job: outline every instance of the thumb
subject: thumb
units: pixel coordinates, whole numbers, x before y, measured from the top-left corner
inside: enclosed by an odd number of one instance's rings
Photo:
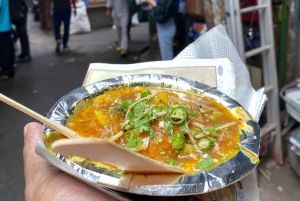
[[[24,127],[24,142],[23,155],[24,167],[25,177],[29,177],[33,175],[30,174],[34,174],[37,173],[30,170],[40,170],[42,166],[46,166],[48,165],[46,161],[45,161],[35,153],[35,147],[38,141],[43,139],[42,132],[42,125],[38,123],[33,122],[28,124]]]
[[[24,162],[26,162],[25,158],[26,159],[31,159],[35,157],[36,157],[35,150],[35,145],[36,145],[38,141],[43,139],[42,134],[42,125],[38,123],[33,122],[28,124],[24,127],[24,147],[23,152]]]

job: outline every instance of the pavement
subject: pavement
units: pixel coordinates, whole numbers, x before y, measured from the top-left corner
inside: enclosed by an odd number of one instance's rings
[[[57,56],[54,52],[55,45],[52,32],[40,30],[39,23],[29,21],[28,27],[32,56],[32,60],[27,63],[18,63],[16,70],[16,74],[14,78],[5,82],[0,82],[0,93],[9,97],[42,115],[46,115],[49,110],[58,99],[70,91],[81,86],[89,65],[91,63],[97,62],[102,63],[120,63],[124,64],[140,62],[146,59],[140,56],[147,50],[149,38],[149,31],[147,23],[136,26],[132,28],[132,40],[129,44],[129,56],[126,58],[121,58],[116,50],[116,32],[109,27],[91,31],[91,33],[72,35],[69,43],[71,52]],[[0,158],[0,201],[19,201],[24,200],[24,190],[25,186],[24,179],[22,154],[23,148],[23,128],[28,122],[37,121],[32,118],[3,103],[0,102],[0,152],[2,156]],[[260,171],[265,174],[258,173],[259,196],[261,201],[280,201],[284,200],[293,201],[298,201],[300,196],[300,179],[293,173],[288,159],[285,154],[285,161],[284,165],[277,165],[270,157],[265,159],[259,166]]]
[[[117,38],[116,31],[111,29],[111,27],[95,30],[85,34],[71,35],[69,43],[71,51],[65,54],[58,56],[54,53],[55,45],[52,31],[45,31],[40,29],[39,23],[29,21],[28,28],[32,59],[29,63],[17,63],[16,73],[13,79],[0,83],[0,92],[8,97],[45,116],[54,103],[61,97],[72,90],[81,86],[90,63],[104,63],[125,64],[138,62],[141,54],[149,47],[148,27],[147,23],[132,27],[131,34],[131,39],[128,50],[129,54],[128,58],[121,58],[119,54],[116,50],[116,44]],[[1,102],[0,103],[0,152],[2,156],[0,158],[0,201],[18,201],[24,200],[24,181],[22,151],[23,151],[23,127],[28,123],[36,120]]]

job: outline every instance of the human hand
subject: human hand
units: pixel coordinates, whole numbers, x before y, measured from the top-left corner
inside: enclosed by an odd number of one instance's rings
[[[112,201],[117,200],[108,195],[88,185],[65,173],[44,160],[38,156],[35,152],[35,146],[38,140],[42,140],[42,125],[37,123],[30,123],[25,126],[24,131],[24,147],[23,151],[24,169],[25,181],[26,185],[25,190],[25,200],[28,201],[62,201],[60,200],[67,201],[82,200],[87,201]]]
[[[151,6],[156,7],[157,5],[156,1],[154,0],[144,0],[144,2],[149,3]]]
[[[110,17],[111,16],[111,12],[109,8],[107,8],[106,11],[106,16]]]

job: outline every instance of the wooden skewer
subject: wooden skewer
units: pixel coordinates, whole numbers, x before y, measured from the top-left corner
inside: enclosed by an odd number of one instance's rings
[[[178,167],[174,167],[160,162],[155,161],[142,155],[137,154],[130,151],[107,140],[96,139],[82,138],[75,132],[62,125],[55,122],[51,120],[46,118],[0,93],[0,100],[7,104],[28,115],[38,120],[51,127],[62,134],[71,139],[63,139],[55,141],[52,145],[52,149],[54,152],[69,155],[73,155],[81,157],[85,157],[103,161],[116,166],[122,169],[134,172],[146,172],[173,173],[180,174],[184,173],[184,170]]]
[[[0,93],[0,100],[5,103],[28,115],[49,126],[67,137],[73,139],[77,138],[81,138],[78,134],[70,129],[47,118],[22,105],[15,101],[7,97]]]

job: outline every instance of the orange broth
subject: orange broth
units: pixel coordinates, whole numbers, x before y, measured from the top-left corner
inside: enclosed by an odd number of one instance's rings
[[[125,112],[111,112],[123,102],[127,100],[139,101],[142,92],[149,90],[154,96],[148,104],[156,106],[169,106],[173,108],[179,105],[184,106],[188,112],[187,122],[190,134],[188,135],[184,125],[172,125],[166,128],[166,124],[170,123],[167,116],[160,119],[152,119],[149,123],[156,135],[152,135],[147,147],[143,150],[135,150],[136,152],[161,162],[181,167],[188,173],[210,168],[222,163],[235,155],[240,150],[239,139],[239,130],[240,120],[235,116],[226,108],[220,104],[210,99],[197,95],[190,94],[185,92],[168,89],[137,87],[118,88],[111,91],[107,91],[92,100],[86,100],[86,106],[68,119],[67,127],[78,133],[81,137],[109,139],[113,136],[122,131],[121,126],[125,120]],[[179,150],[175,150],[172,146],[172,139],[176,133],[182,133],[184,136],[184,147]],[[200,150],[197,144],[204,137],[213,140],[213,146],[208,150]],[[124,134],[114,141],[121,146],[126,146],[127,141]],[[145,139],[150,135],[149,131],[138,132],[136,138]],[[212,159],[210,164],[202,166],[196,166],[208,157]],[[217,130],[221,125],[225,125],[231,122],[236,122],[236,124],[227,127],[223,129]],[[204,129],[198,127],[192,122],[197,122],[201,124]],[[213,128],[216,132],[208,132],[209,128]],[[194,144],[189,136],[193,136]]]

